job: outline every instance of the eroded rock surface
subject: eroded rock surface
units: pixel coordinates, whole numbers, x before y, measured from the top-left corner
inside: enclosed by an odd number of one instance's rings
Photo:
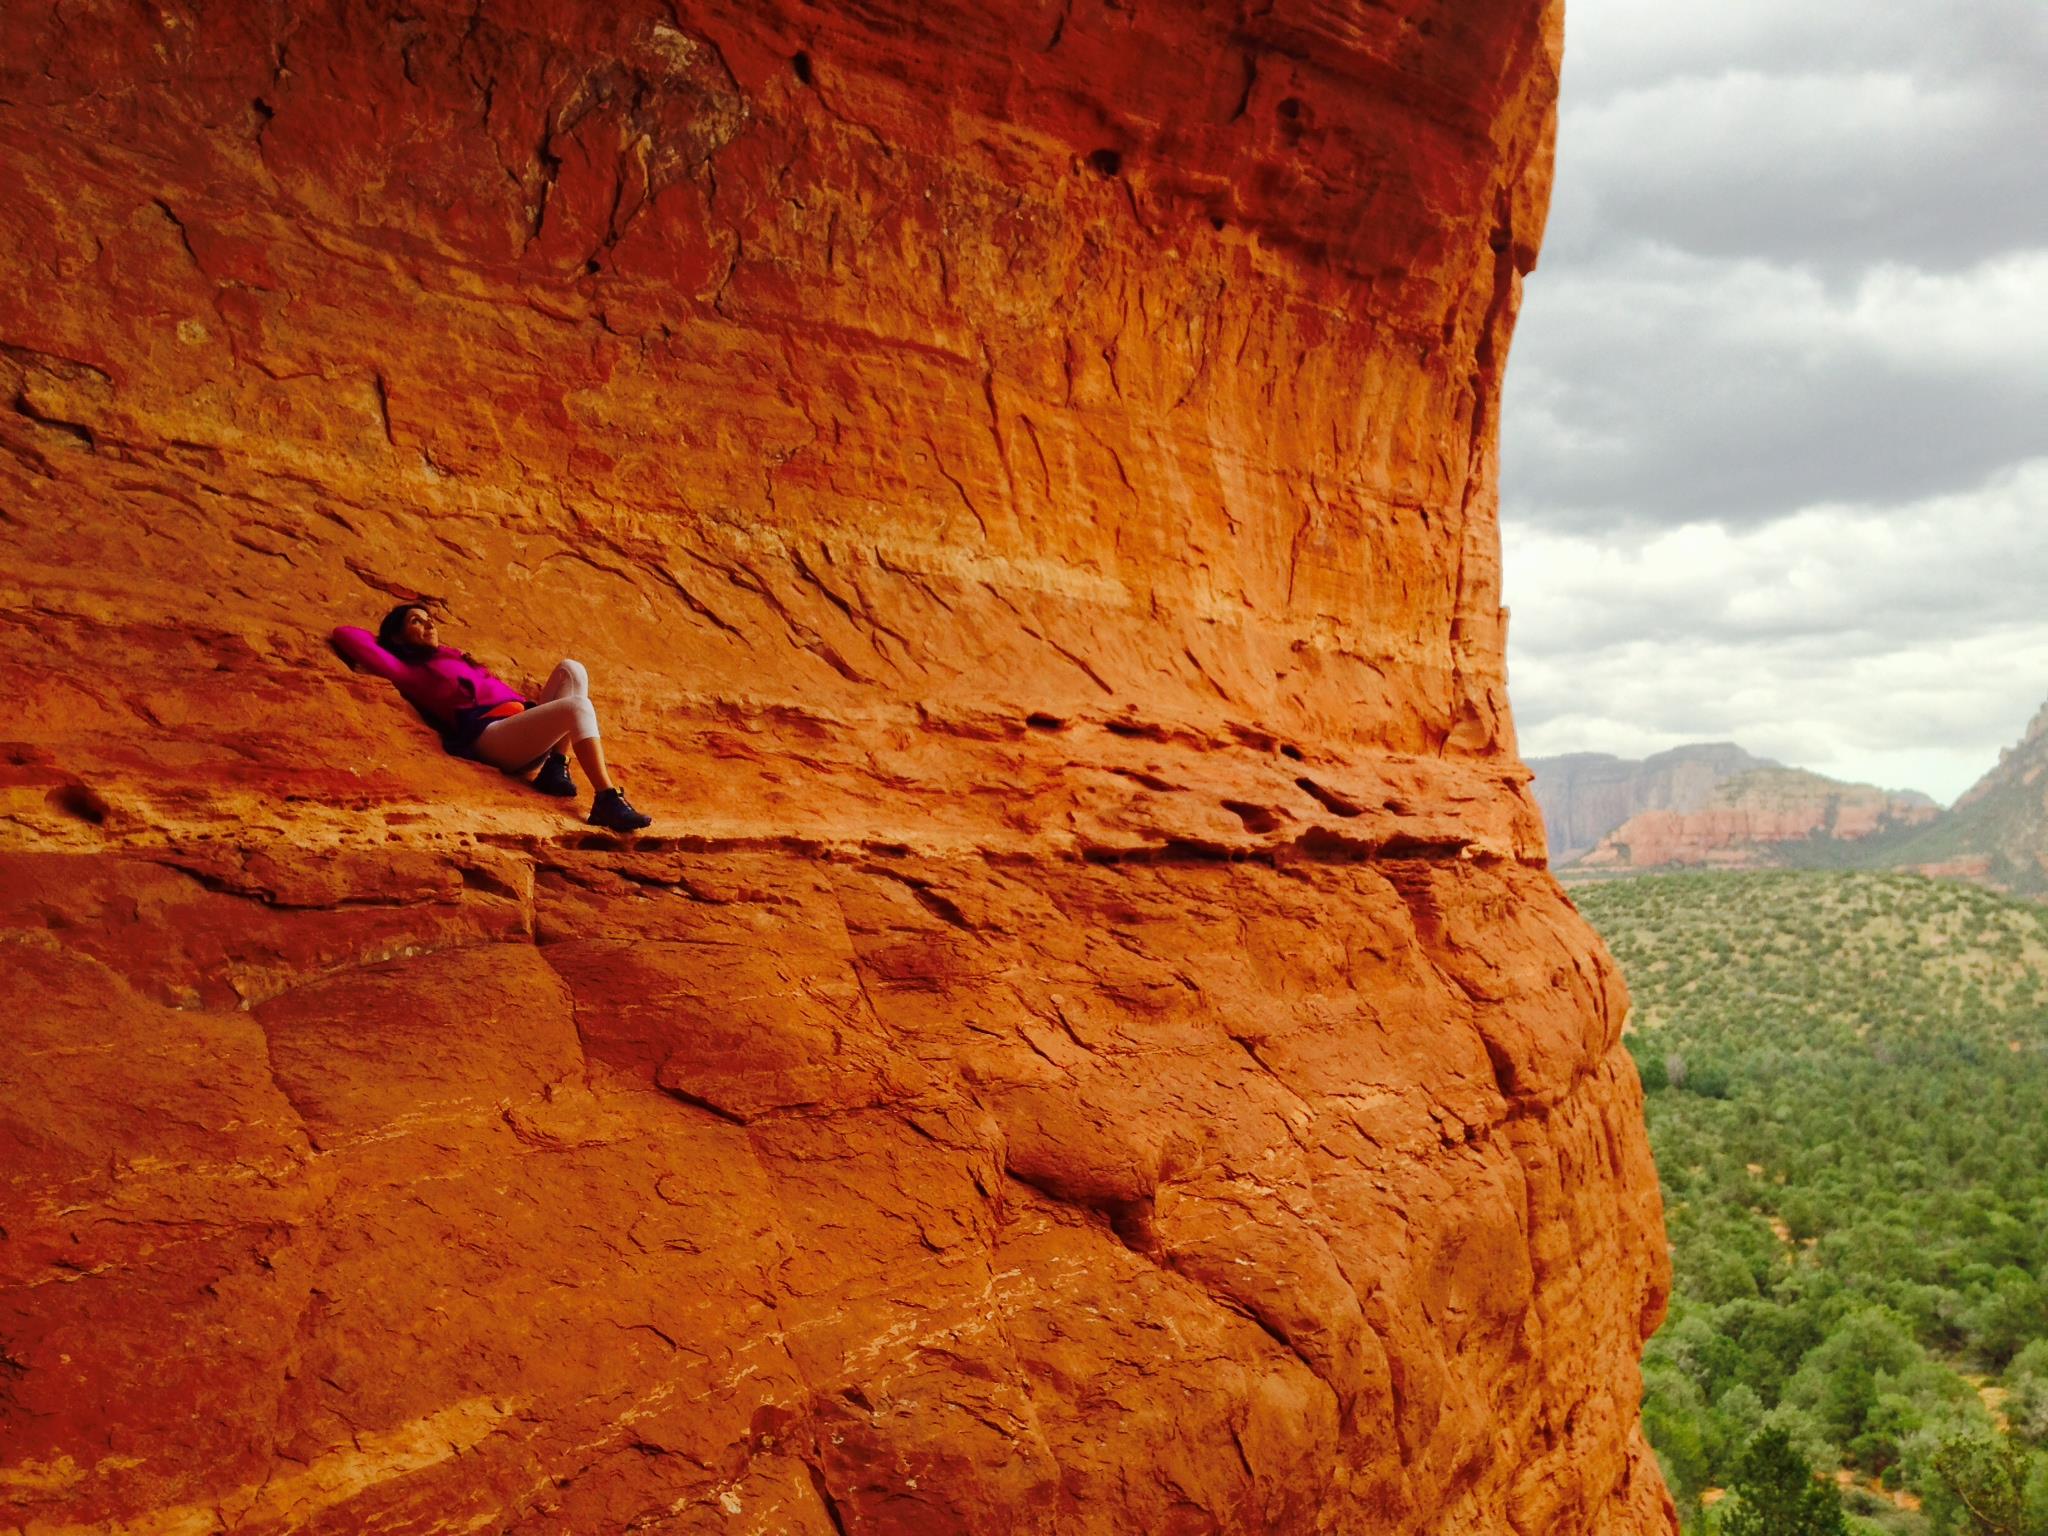
[[[1654,1532],[1673,1520],[1636,1419],[1638,1343],[1662,1312],[1667,1262],[1614,969],[1548,875],[1503,695],[1493,455],[1499,369],[1547,197],[1559,16],[1536,2],[1095,6],[30,4],[0,10],[0,538],[1,813],[0,1521],[47,1532]],[[658,827],[621,847],[497,774],[446,757],[386,686],[344,672],[323,636],[417,595],[480,657],[535,680],[566,650],[587,663],[616,761]]]

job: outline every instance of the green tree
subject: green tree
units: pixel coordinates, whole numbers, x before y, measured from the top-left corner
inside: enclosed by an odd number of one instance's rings
[[[1944,1441],[1934,1455],[1934,1469],[1961,1508],[1971,1530],[1981,1536],[2048,1536],[2048,1468],[2024,1453],[2009,1437],[1956,1436]]]
[[[1794,1402],[1815,1409],[1838,1444],[1846,1444],[1861,1434],[1883,1388],[1880,1376],[1898,1376],[1922,1361],[1923,1354],[1905,1326],[1893,1315],[1880,1309],[1870,1308],[1849,1313],[1830,1331],[1823,1343],[1808,1353],[1785,1395]]]
[[[1678,1369],[1653,1364],[1644,1371],[1645,1388],[1642,1415],[1645,1431],[1656,1449],[1667,1484],[1680,1506],[1688,1511],[1697,1510],[1700,1493],[1710,1484],[1712,1473],[1710,1448],[1706,1442],[1703,1407],[1698,1387]]]
[[[1972,1312],[1968,1321],[1975,1345],[1991,1364],[2002,1367],[2032,1340],[2048,1336],[2048,1288],[2014,1265],[2000,1270],[1989,1293]]]
[[[1654,1051],[1646,1050],[1635,1058],[1643,1088],[1646,1093],[1658,1092],[1671,1086],[1663,1057]]]
[[[2011,1390],[2005,1408],[2014,1437],[2030,1445],[2048,1447],[2048,1337],[2031,1342],[2010,1364],[2007,1375]]]
[[[1724,1536],[1848,1536],[1848,1525],[1839,1494],[1833,1485],[1816,1480],[1809,1465],[1794,1448],[1790,1436],[1780,1429],[1765,1429],[1751,1441],[1731,1486],[1737,1505],[1719,1527]]]

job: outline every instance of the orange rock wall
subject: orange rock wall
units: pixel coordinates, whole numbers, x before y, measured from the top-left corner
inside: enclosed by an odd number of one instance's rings
[[[1662,1313],[1667,1263],[1616,972],[1547,874],[1503,695],[1493,449],[1500,366],[1547,197],[1560,18],[1532,0],[1223,6],[802,4],[25,4],[0,9],[0,539],[0,816],[0,993],[0,1515],[25,1531],[213,1532],[1655,1532],[1673,1519],[1636,1422],[1638,1343]],[[343,671],[324,634],[419,595],[465,647],[522,681],[572,652],[589,666],[610,750],[655,831],[620,847],[508,779],[445,756],[386,686]]]

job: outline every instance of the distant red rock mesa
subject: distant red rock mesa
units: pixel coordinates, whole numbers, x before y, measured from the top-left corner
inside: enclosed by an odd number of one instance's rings
[[[1527,760],[1533,778],[1530,787],[1544,818],[1550,858],[1554,866],[1566,866],[1594,849],[1613,830],[1644,811],[1694,811],[1706,806],[1722,783],[1754,769],[1781,767],[1729,743],[1702,743],[1677,747],[1641,760],[1625,760],[1609,754],[1586,752]]]
[[[1941,807],[1922,793],[1887,791],[1870,785],[1847,784],[1799,769],[1756,768],[1720,783],[1696,809],[1643,811],[1629,818],[1574,862],[1580,869],[1681,867],[1758,868],[1822,858],[1828,845],[1854,844],[1927,826],[1942,816]]]
[[[0,1523],[36,1532],[1405,1533],[1631,1536],[1675,1527],[1637,1420],[1639,1343],[1663,1313],[1668,1264],[1615,968],[1551,879],[1504,701],[1494,450],[1501,367],[1548,197],[1560,12],[1529,0],[1186,6],[670,4],[82,6],[23,0],[1,11],[0,675],[11,703],[1,748]],[[587,664],[613,757],[656,828],[624,845],[492,771],[447,757],[385,684],[344,672],[323,637],[415,596],[436,604],[446,636],[528,683],[568,652]]]

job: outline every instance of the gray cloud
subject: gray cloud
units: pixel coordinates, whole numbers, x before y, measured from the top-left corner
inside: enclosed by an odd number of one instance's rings
[[[1532,278],[1508,379],[1502,443],[1507,512],[1555,525],[1770,518],[1827,497],[1904,501],[1975,483],[2048,445],[2048,265],[2048,187],[2039,146],[2048,142],[2048,7],[2031,0],[1770,3],[1742,0],[1676,10],[1641,0],[1575,0],[1568,31],[1557,192],[1542,265]]]
[[[1938,81],[1897,68],[1764,73],[1748,69],[1656,82],[1568,112],[1563,121],[1555,254],[1579,260],[1607,240],[1645,239],[1704,254],[1801,263],[1840,274],[1886,258],[1940,271],[2048,240],[2048,203],[2042,199],[2037,158],[2026,147],[2048,139],[2048,114],[2035,104],[2041,92],[2017,93],[1993,76]]]
[[[2034,0],[1907,0],[1873,8],[1864,0],[1740,0],[1678,9],[1642,0],[1574,0],[1569,19],[1557,192],[1541,268],[1530,278],[1503,413],[1503,499],[1513,690],[1525,751],[1644,750],[1715,737],[1826,771],[1954,793],[1985,768],[2048,691],[2048,537],[2048,188],[2039,148],[2048,138],[2048,8]]]
[[[1856,72],[1901,67],[1930,82],[1974,81],[2019,96],[2038,84],[2038,61],[2048,49],[2048,18],[2035,0],[1888,0],[1882,7],[1865,0],[1723,0],[1712,6],[1672,7],[1655,0],[1574,0],[1567,13],[1566,108],[1568,112],[1659,82],[1745,70],[1767,73]]]
[[[1905,502],[1978,482],[2048,446],[2048,256],[2011,255],[1959,273],[1926,275],[1880,268],[1834,290],[1803,271],[1633,247],[1549,276],[1547,291],[1530,299],[1511,364],[1503,423],[1504,493],[1510,515],[1548,524],[1580,527],[1694,520],[1762,521],[1826,499]]]
[[[1828,504],[1773,523],[1747,528],[1700,522],[1636,537],[1510,524],[1503,541],[1517,630],[1533,629],[1550,655],[1579,656],[1630,645],[1770,645],[1786,655],[1868,657],[1895,654],[1903,645],[1938,644],[2039,625],[2048,634],[2048,540],[2040,532],[2041,511],[2048,498],[2048,459],[2044,457],[1969,493],[1936,497],[1902,508]]]

